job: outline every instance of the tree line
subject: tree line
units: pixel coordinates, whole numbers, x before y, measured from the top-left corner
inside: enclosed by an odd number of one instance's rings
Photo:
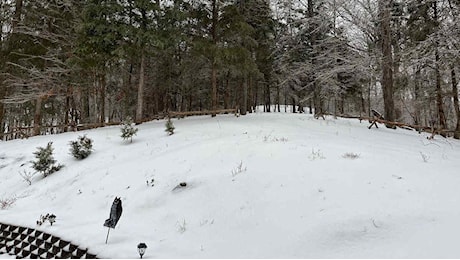
[[[119,122],[130,116],[137,122],[171,111],[189,111],[237,108],[243,116],[261,106],[265,112],[278,112],[292,105],[292,112],[310,112],[319,116],[323,114],[371,116],[371,109],[382,111],[386,120],[428,126],[453,132],[456,138],[460,138],[460,115],[457,83],[460,41],[460,29],[457,22],[460,0],[174,0],[0,0],[0,133],[7,133],[18,127],[28,127],[33,135],[46,134],[45,126]]]

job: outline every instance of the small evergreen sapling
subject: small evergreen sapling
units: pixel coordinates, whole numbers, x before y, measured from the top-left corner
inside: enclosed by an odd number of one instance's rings
[[[55,172],[60,170],[63,166],[64,165],[58,164],[56,166],[56,161],[53,156],[53,152],[54,148],[52,146],[52,142],[49,142],[45,148],[41,147],[37,147],[38,151],[34,152],[35,158],[37,159],[36,161],[32,161],[32,166],[35,170],[44,174],[44,178],[51,174]]]
[[[121,137],[124,139],[122,140],[130,139],[131,143],[132,141],[132,137],[137,134],[138,129],[133,127],[133,120],[131,117],[127,117],[125,121],[122,122],[122,126],[121,131],[122,132]]]
[[[168,119],[165,124],[166,129],[164,130],[170,135],[174,134],[174,130],[175,128],[172,121],[171,122],[171,118],[168,118]]]
[[[92,152],[92,139],[89,138],[85,136],[79,136],[77,141],[71,141],[70,144],[71,148],[70,149],[71,154],[77,159],[80,160],[84,159],[89,156]]]

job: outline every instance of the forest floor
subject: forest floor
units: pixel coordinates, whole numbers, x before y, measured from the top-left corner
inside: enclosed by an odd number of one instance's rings
[[[328,117],[318,120],[307,114],[277,113],[255,113],[239,117],[228,115],[192,117],[173,121],[177,131],[169,137],[165,131],[165,120],[154,121],[135,126],[140,129],[132,142],[121,139],[119,126],[4,142],[0,142],[0,200],[3,204],[0,214],[0,222],[37,228],[75,243],[103,258],[138,258],[137,243],[144,242],[148,247],[144,258],[460,258],[460,141],[437,136],[432,140],[427,139],[428,134],[400,129],[393,130],[383,127],[368,129],[368,122]],[[39,174],[33,175],[30,186],[19,173],[33,172],[31,166],[37,146],[43,147],[53,141],[55,159],[66,167],[45,178]],[[94,141],[94,152],[86,159],[78,161],[69,154],[69,142],[85,134]],[[115,197],[121,197],[123,210],[120,220],[105,244],[107,228],[103,226]],[[37,226],[36,221],[47,212],[57,215],[56,223]]]

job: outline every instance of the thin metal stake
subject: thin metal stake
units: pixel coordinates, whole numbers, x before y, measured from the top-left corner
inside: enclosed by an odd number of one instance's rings
[[[105,243],[107,244],[108,239],[110,230],[110,226],[108,229],[108,231]]]

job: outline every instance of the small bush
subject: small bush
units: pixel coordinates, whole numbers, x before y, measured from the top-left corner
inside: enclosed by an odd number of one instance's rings
[[[169,117],[165,124],[166,129],[165,130],[168,134],[169,135],[175,134],[174,133],[175,128],[173,124],[173,123]]]
[[[281,138],[275,137],[273,137],[270,135],[266,136],[265,135],[263,139],[264,141],[265,142],[281,142],[283,143],[288,142],[288,138],[284,137],[279,137]]]
[[[44,177],[46,177],[51,174],[59,170],[64,166],[59,164],[56,165],[56,161],[53,156],[53,151],[52,142],[49,142],[45,148],[41,147],[37,147],[38,151],[34,152],[35,158],[38,160],[30,162],[32,163],[32,168],[39,172],[43,173]]]
[[[71,147],[70,150],[71,153],[76,159],[81,160],[87,158],[92,152],[92,143],[93,141],[85,135],[86,136],[79,136],[77,141],[72,141],[69,143]]]
[[[121,133],[122,131],[121,138],[122,136],[123,140],[130,139],[130,142],[132,142],[132,137],[137,134],[138,129],[133,127],[133,120],[131,117],[127,117],[125,121],[122,122]]]
[[[359,154],[353,153],[346,153],[342,155],[343,158],[348,159],[357,159],[361,156]]]
[[[10,208],[15,202],[16,200],[16,198],[14,197],[10,198],[0,198],[0,209],[3,210]]]
[[[326,158],[323,154],[319,149],[315,151],[313,148],[312,151],[310,155],[309,156],[310,160],[313,160],[311,161],[318,159],[326,159]]]

